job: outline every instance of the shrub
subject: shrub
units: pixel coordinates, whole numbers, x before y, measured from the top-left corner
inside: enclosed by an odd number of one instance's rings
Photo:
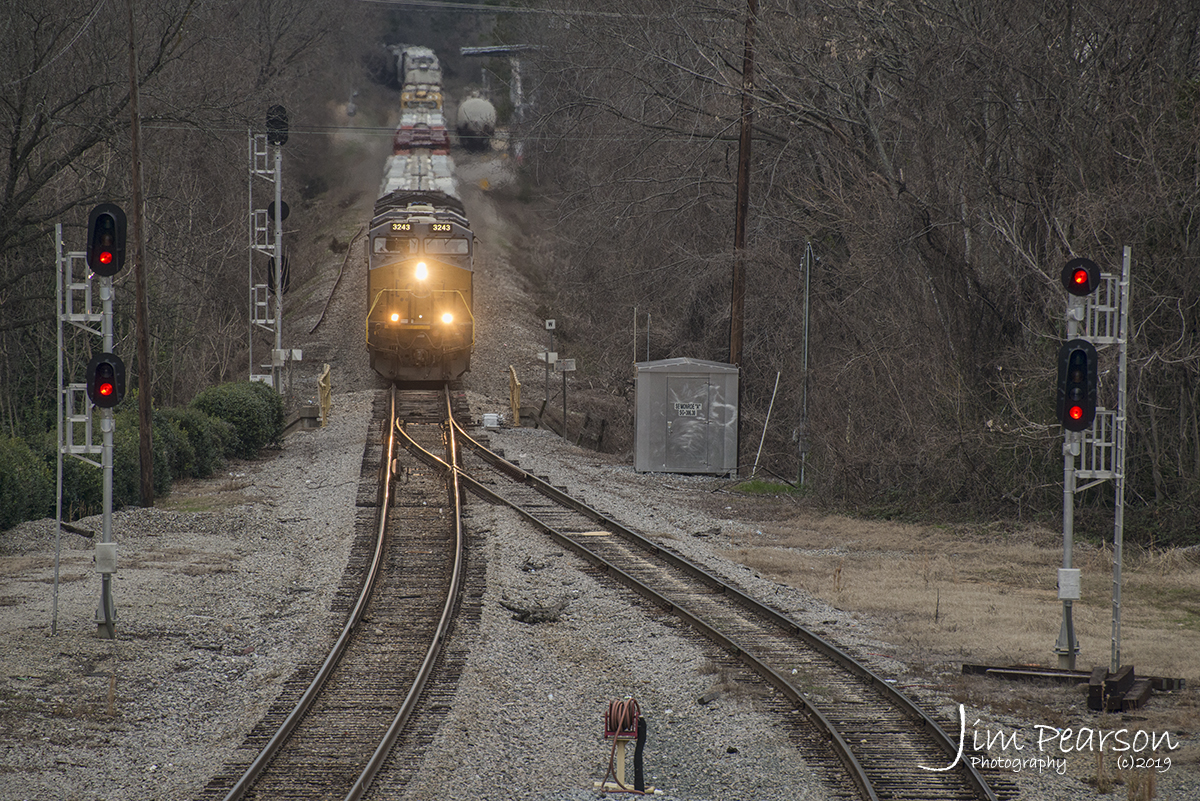
[[[52,515],[54,511],[54,495],[55,479],[43,460],[36,455],[22,439],[0,439],[0,530],[6,530],[23,521]]]
[[[136,410],[122,414],[114,432],[113,465],[113,508],[140,504],[140,438]],[[164,438],[169,444],[172,439],[169,426],[164,426],[166,437],[154,426],[151,431],[154,438],[152,446],[154,495],[160,497],[169,494],[172,482],[171,461],[171,445],[162,446]]]
[[[282,396],[271,387],[262,382],[246,382],[252,392],[256,393],[267,407],[272,433],[266,442],[271,443],[278,443],[282,437],[286,420],[283,400]]]
[[[223,465],[225,454],[235,447],[237,434],[232,424],[225,420],[212,417],[193,407],[163,409],[155,415],[155,435],[157,439],[161,419],[161,425],[169,425],[180,434],[182,441],[176,446],[171,462],[175,478],[209,478]]]
[[[234,428],[228,422],[210,417],[194,408],[174,408],[154,411],[153,433],[154,489],[156,498],[168,494],[175,478],[210,477],[224,461],[224,455],[236,440]],[[113,474],[113,508],[140,504],[140,431],[136,404],[117,412],[114,429]],[[103,509],[103,474],[101,468],[67,455],[63,463],[63,520],[73,520],[101,513]],[[51,431],[45,436],[42,460],[52,485],[55,466],[56,435]],[[101,435],[97,429],[93,434],[95,443],[100,444]],[[101,454],[92,454],[87,457],[98,463],[101,459]]]
[[[213,387],[201,391],[192,402],[191,407],[211,416],[232,424],[235,435],[226,454],[242,458],[252,458],[267,444],[278,441],[282,435],[284,419],[282,398],[270,387],[259,382],[242,381]]]
[[[103,512],[102,470],[73,456],[63,455],[63,486],[62,491],[63,519],[69,521]],[[56,442],[54,432],[47,436],[44,452],[49,469],[54,470]],[[98,462],[100,458],[99,453],[87,457]]]
[[[157,498],[169,493],[174,478],[211,477],[229,456],[253,458],[263,446],[282,438],[284,419],[282,398],[267,385],[254,382],[239,382],[206,389],[186,408],[155,410],[153,426],[154,492]],[[20,522],[54,514],[54,495],[57,436],[54,431],[46,433],[40,454],[33,453],[22,439],[0,439],[0,529],[7,529]],[[113,445],[113,509],[140,503],[140,456],[139,423],[136,403],[127,403],[116,415]],[[70,521],[103,511],[103,472],[99,467],[71,456],[63,457],[63,518]],[[101,443],[98,416],[92,440]],[[99,463],[101,454],[90,454],[87,458]],[[136,399],[136,391],[127,396]]]

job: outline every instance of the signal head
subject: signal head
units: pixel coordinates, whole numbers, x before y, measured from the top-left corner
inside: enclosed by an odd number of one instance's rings
[[[112,408],[121,402],[125,393],[125,367],[123,361],[113,353],[99,353],[92,357],[87,367],[86,378],[86,390],[89,398],[94,405],[100,408]]]
[[[86,257],[89,268],[96,274],[103,277],[114,276],[122,267],[124,262],[127,221],[124,211],[116,204],[106,203],[94,207],[89,215]]]
[[[267,108],[266,122],[268,142],[273,145],[280,146],[286,144],[288,137],[288,115],[285,107],[277,104]]]
[[[1098,288],[1100,281],[1100,268],[1091,260],[1084,258],[1075,258],[1068,262],[1064,267],[1061,274],[1061,281],[1064,287],[1070,294],[1082,297],[1090,294]]]
[[[1095,420],[1098,390],[1098,354],[1093,344],[1086,339],[1079,338],[1068,341],[1060,348],[1058,359],[1058,383],[1056,403],[1056,417],[1066,430],[1078,432],[1090,428]]]

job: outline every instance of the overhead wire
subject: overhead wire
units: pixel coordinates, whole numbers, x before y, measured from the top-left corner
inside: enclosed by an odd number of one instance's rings
[[[25,81],[41,72],[70,50],[94,21],[99,12],[100,7],[104,4],[106,0],[97,0],[90,14],[74,37],[56,54],[39,67],[26,75],[3,84],[5,87],[14,85]]]

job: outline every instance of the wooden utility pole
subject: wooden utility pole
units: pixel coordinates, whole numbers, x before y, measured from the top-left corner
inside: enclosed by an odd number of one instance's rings
[[[140,139],[139,83],[134,16],[134,0],[127,0],[127,24],[129,40],[129,62],[131,129],[131,237],[133,248],[133,266],[136,289],[135,326],[139,413],[140,503],[141,507],[152,507],[154,503],[152,432],[152,392],[151,388],[145,259],[144,254],[144,226]]]
[[[749,175],[751,148],[751,125],[753,109],[753,88],[754,38],[757,10],[757,0],[748,0],[743,66],[736,209],[735,214],[735,248],[731,298],[730,363],[738,366],[742,365],[745,287],[744,260],[746,217],[748,212]]]

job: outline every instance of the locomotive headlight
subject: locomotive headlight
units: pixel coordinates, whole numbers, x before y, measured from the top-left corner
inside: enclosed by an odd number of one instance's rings
[[[442,322],[445,324],[451,324],[454,319],[453,314],[449,312],[445,312],[441,317]]]
[[[399,322],[400,318],[400,314],[397,312],[393,312],[390,316],[391,322],[395,323]]]
[[[417,280],[422,281],[426,280],[428,277],[428,269],[425,262],[418,262],[415,269],[415,276]]]

